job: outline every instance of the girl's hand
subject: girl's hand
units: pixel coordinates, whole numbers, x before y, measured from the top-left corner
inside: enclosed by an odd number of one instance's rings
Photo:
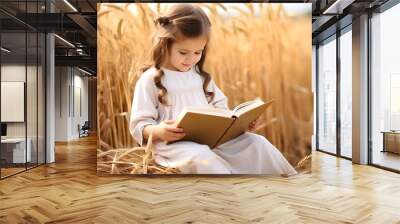
[[[158,139],[160,139],[164,141],[174,141],[182,139],[185,135],[182,128],[177,128],[176,125],[175,121],[171,120],[166,120],[162,122],[154,127],[153,134]]]
[[[257,120],[253,121],[249,124],[248,130],[250,131],[254,131],[258,128],[260,123],[260,119],[258,118]]]

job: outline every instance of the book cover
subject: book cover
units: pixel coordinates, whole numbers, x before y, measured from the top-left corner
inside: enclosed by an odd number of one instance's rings
[[[205,144],[212,148],[224,143],[238,136],[246,131],[250,123],[258,118],[272,102],[272,100],[266,103],[259,99],[248,101],[237,106],[232,110],[227,110],[216,108],[185,108],[181,113],[177,120],[177,127],[183,128],[185,133],[185,137],[179,141],[192,141],[201,144]],[[168,142],[167,144],[173,143],[178,141],[172,142]]]

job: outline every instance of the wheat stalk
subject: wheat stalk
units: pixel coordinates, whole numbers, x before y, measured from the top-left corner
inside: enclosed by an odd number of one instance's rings
[[[270,4],[261,4],[260,13],[257,17],[254,8],[258,5],[249,3],[245,9],[230,5],[203,3],[201,5],[209,14],[212,25],[212,34],[209,45],[209,50],[205,68],[213,77],[215,81],[229,99],[229,106],[232,107],[244,101],[259,97],[265,100],[274,99],[274,104],[261,118],[264,124],[258,128],[257,133],[264,135],[280,150],[292,165],[302,165],[296,167],[303,167],[310,161],[313,107],[311,87],[311,25],[309,17],[293,18],[287,15],[282,6],[274,7]],[[159,167],[154,160],[154,152],[148,148],[138,147],[129,133],[129,118],[134,86],[140,75],[139,69],[147,59],[151,43],[151,36],[154,32],[153,17],[166,9],[167,5],[158,3],[153,11],[148,4],[121,3],[116,4],[104,3],[99,5],[98,16],[98,155],[98,171],[121,173],[174,173],[178,170]],[[222,18],[218,13],[219,8],[226,12],[238,12],[237,16]],[[136,15],[131,10],[136,5]]]

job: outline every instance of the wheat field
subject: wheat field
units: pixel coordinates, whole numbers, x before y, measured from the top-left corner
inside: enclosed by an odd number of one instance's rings
[[[259,97],[265,100],[274,99],[274,104],[260,119],[264,122],[256,132],[263,135],[282,152],[289,162],[299,170],[306,171],[310,170],[311,139],[313,128],[313,95],[311,91],[311,15],[291,17],[281,5],[264,3],[244,3],[245,7],[212,3],[199,3],[206,11],[212,23],[212,30],[205,68],[228,98],[231,109],[239,103]],[[155,8],[145,3],[100,3],[98,7],[98,138],[98,171],[117,174],[124,173],[138,174],[161,173],[179,173],[179,170],[161,167],[156,164],[152,156],[154,151],[152,144],[139,148],[129,133],[129,122],[132,99],[135,83],[140,75],[139,69],[147,59],[151,45],[151,37],[154,31],[153,19],[169,5],[157,3]],[[229,18],[220,15],[220,10],[224,12],[233,12]],[[258,14],[254,8],[260,9]]]

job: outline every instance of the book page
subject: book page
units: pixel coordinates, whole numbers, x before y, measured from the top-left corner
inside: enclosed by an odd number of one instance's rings
[[[231,118],[232,116],[232,111],[219,108],[209,107],[185,107],[181,112],[177,119],[178,123],[182,120],[186,113],[201,114],[217,116],[223,117],[227,117]]]
[[[217,145],[223,144],[224,143],[242,134],[248,130],[248,127],[250,123],[260,117],[262,113],[264,113],[267,108],[272,104],[272,100],[265,103],[254,103],[253,105],[249,105],[245,110],[239,112],[239,110],[237,113],[238,115],[232,125],[226,132],[223,137],[219,140]]]
[[[259,107],[264,104],[268,104],[273,101],[269,101],[266,103],[261,100],[262,99],[257,98],[257,99],[250,101],[244,103],[237,106],[233,111],[234,116],[239,117],[243,114],[254,109],[255,108]]]
[[[254,101],[248,101],[243,103],[242,103],[238,105],[232,110],[233,114],[236,114],[236,112],[242,109],[248,107],[246,106],[250,105],[254,103]]]

